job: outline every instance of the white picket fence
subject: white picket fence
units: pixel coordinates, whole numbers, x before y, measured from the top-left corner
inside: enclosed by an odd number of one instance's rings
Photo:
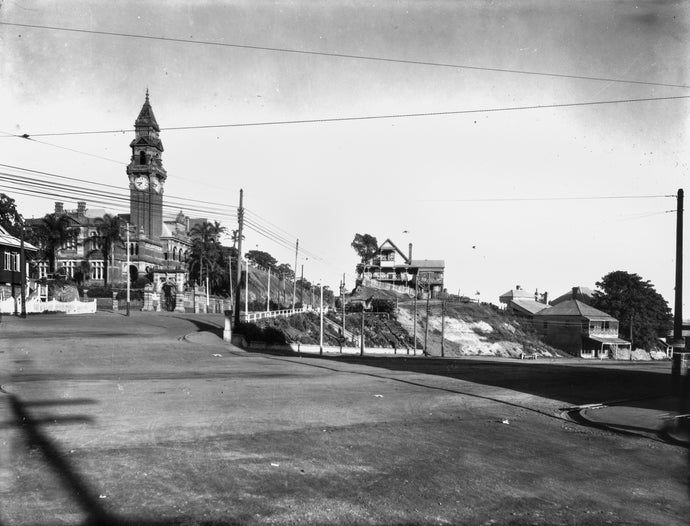
[[[45,301],[36,298],[26,300],[26,313],[31,314],[47,312],[58,312],[70,314],[84,314],[96,312],[97,302],[94,300],[84,302],[77,300],[66,302],[62,302],[55,300]],[[21,311],[21,307],[20,300],[11,297],[4,300],[0,301],[0,313],[9,314],[13,314]]]
[[[301,308],[267,311],[258,311],[246,313],[242,312],[240,315],[240,320],[244,322],[256,321],[261,319],[292,316],[291,315],[307,312],[319,312],[319,309],[314,309],[309,305]],[[324,314],[328,313],[329,309],[326,305],[324,308]]]

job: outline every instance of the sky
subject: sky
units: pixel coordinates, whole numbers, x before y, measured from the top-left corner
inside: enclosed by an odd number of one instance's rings
[[[295,267],[294,241],[300,239],[298,270],[304,265],[305,278],[337,288],[343,274],[352,288],[358,257],[350,245],[356,233],[369,233],[382,242],[388,237],[405,252],[412,242],[414,259],[444,259],[446,289],[496,304],[500,294],[518,285],[556,297],[579,285],[592,288],[605,274],[619,269],[640,274],[674,305],[676,191],[684,186],[688,168],[688,110],[690,90],[688,42],[690,19],[683,1],[342,1],[147,1],[3,0],[0,7],[0,163],[84,180],[84,187],[107,183],[127,192],[126,168],[134,124],[148,88],[163,140],[168,214],[203,206],[223,212],[205,215],[235,230],[240,188],[254,228],[246,231],[245,249],[260,249]],[[0,180],[26,218],[52,212],[55,196],[22,195]],[[63,31],[57,28],[163,37],[196,43]],[[167,130],[178,127],[270,123],[308,120],[320,122]],[[37,136],[43,134],[124,129],[115,133]],[[331,121],[327,119],[394,115],[417,116]],[[61,199],[67,208],[76,208],[76,200]],[[690,293],[690,280],[685,279],[684,298]]]

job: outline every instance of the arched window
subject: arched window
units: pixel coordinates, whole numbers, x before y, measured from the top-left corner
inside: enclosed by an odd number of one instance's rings
[[[177,260],[177,247],[174,247],[173,249],[172,258],[173,260]]]
[[[146,163],[146,154],[144,151],[140,151],[139,158],[139,162],[141,165],[145,165]]]

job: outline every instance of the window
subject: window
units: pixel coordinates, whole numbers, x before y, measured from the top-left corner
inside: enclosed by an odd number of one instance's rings
[[[139,156],[139,164],[144,165],[146,164],[146,154],[144,151],[140,151]]]
[[[4,255],[4,269],[7,270],[11,270],[11,253],[9,252],[5,252]]]
[[[91,279],[98,280],[103,279],[103,261],[91,261]]]

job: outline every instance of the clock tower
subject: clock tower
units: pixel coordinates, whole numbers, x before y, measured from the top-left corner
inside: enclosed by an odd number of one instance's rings
[[[135,228],[137,233],[141,233],[150,240],[160,243],[163,223],[162,209],[164,184],[167,177],[166,171],[163,167],[161,157],[164,149],[159,136],[160,129],[158,125],[149,101],[149,94],[147,88],[145,101],[135,123],[135,139],[129,144],[132,151],[130,163],[127,167],[130,191],[130,221]]]

